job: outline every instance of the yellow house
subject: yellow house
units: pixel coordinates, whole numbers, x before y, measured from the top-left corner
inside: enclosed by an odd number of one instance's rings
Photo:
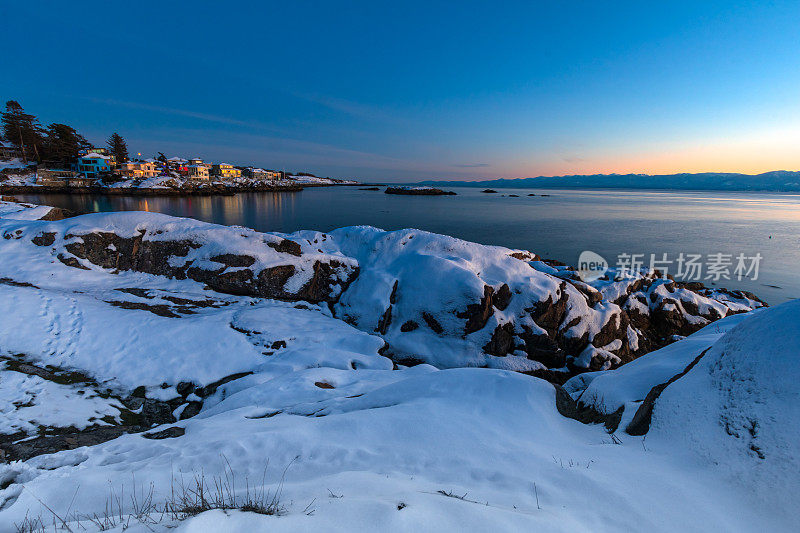
[[[187,165],[188,173],[187,175],[189,179],[200,180],[210,180],[209,169],[205,165],[201,164],[194,164],[192,165]]]
[[[118,172],[123,176],[131,178],[142,178],[144,179],[158,176],[159,172],[154,163],[143,161],[136,161],[134,162],[130,162],[124,163],[119,167]]]
[[[226,178],[236,178],[241,177],[241,171],[229,164],[225,163],[222,163],[213,165],[212,170],[212,174],[219,177]]]

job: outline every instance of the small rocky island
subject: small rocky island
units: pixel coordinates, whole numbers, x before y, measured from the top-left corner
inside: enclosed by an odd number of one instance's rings
[[[457,193],[436,188],[430,187],[410,187],[405,186],[401,187],[389,187],[384,191],[386,194],[405,195],[441,196],[444,195],[456,195]]]

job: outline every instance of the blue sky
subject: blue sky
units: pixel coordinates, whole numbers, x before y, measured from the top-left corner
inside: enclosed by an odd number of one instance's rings
[[[131,150],[149,156],[157,152],[343,177],[395,181],[435,178],[469,179],[601,172],[760,171],[800,168],[800,2],[519,2],[436,3],[326,2],[28,2],[0,3],[2,58],[0,99],[16,99],[44,122],[67,122],[97,143],[116,130],[128,139]]]

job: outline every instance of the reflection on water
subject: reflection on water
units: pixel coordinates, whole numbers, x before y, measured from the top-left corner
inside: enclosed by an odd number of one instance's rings
[[[774,304],[800,295],[800,196],[791,194],[590,190],[555,190],[507,189],[488,195],[475,188],[455,188],[458,196],[438,197],[412,197],[391,195],[349,187],[309,188],[299,193],[245,193],[232,196],[191,197],[132,197],[80,195],[23,195],[23,200],[85,211],[141,210],[183,216],[226,225],[239,225],[263,231],[291,232],[300,229],[327,231],[341,226],[368,224],[391,230],[412,227],[447,234],[477,242],[527,249],[574,265],[581,250],[593,250],[613,262],[619,253],[669,254],[690,253],[763,254],[759,281],[724,281],[720,285],[752,291]]]

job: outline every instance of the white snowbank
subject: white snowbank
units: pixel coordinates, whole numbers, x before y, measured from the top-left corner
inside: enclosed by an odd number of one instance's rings
[[[763,508],[763,513],[776,513],[793,518],[795,527],[800,521],[796,503],[800,487],[800,365],[800,301],[793,301],[771,309],[764,310],[740,323],[721,338],[685,376],[668,386],[655,403],[651,427],[648,439],[694,453],[698,462],[711,465],[727,480],[747,490],[753,498],[753,507]],[[795,503],[787,505],[787,497]]]

